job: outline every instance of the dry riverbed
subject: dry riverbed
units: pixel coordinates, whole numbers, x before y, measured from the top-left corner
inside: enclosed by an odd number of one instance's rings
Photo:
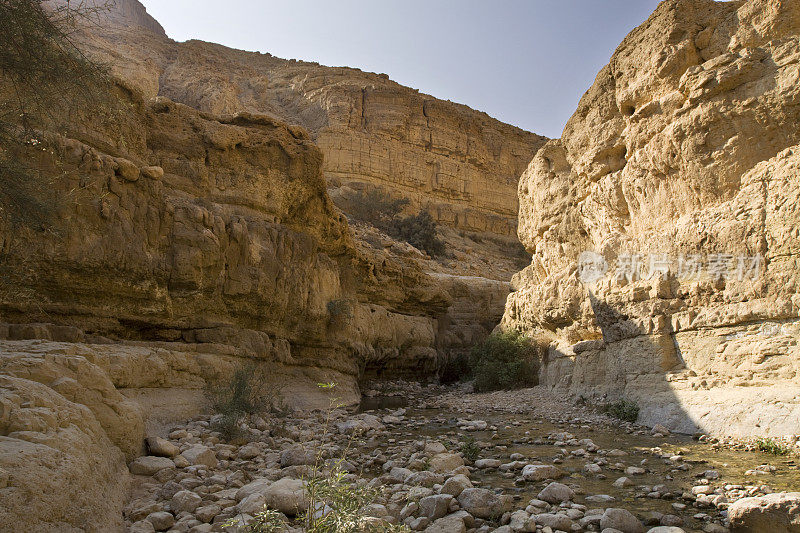
[[[776,456],[734,449],[717,442],[683,436],[616,421],[538,388],[488,394],[471,394],[462,386],[447,387],[404,382],[382,382],[366,390],[359,413],[343,410],[248,419],[235,443],[224,442],[212,428],[210,417],[198,419],[172,430],[166,438],[150,439],[151,456],[139,458],[130,466],[138,481],[125,515],[131,531],[236,531],[222,526],[231,519],[246,522],[266,505],[285,513],[288,530],[301,531],[291,519],[305,504],[304,480],[312,474],[313,465],[345,457],[344,468],[380,494],[368,512],[376,518],[430,533],[487,532],[556,532],[607,531],[668,533],[729,531],[729,514],[747,516],[748,509],[728,509],[737,500],[800,489],[800,471],[793,456]],[[782,502],[768,502],[781,517]]]

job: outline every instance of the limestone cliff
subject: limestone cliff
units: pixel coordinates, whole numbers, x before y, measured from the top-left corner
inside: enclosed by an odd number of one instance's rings
[[[177,43],[135,24],[129,24],[124,30],[111,24],[107,30],[93,29],[90,39],[98,56],[110,60],[114,69],[137,85],[146,97],[161,95],[213,114],[230,114],[242,111],[271,115],[308,129],[324,154],[324,169],[330,188],[359,188],[367,184],[380,186],[411,200],[413,206],[426,208],[437,221],[461,229],[507,235],[515,232],[517,207],[516,186],[520,174],[545,138],[500,122],[460,104],[439,100],[391,81],[386,75],[369,73],[351,68],[330,68],[314,63],[280,59],[267,54],[246,52],[200,41]]]
[[[359,400],[357,380],[365,375],[433,375],[448,352],[465,349],[489,332],[502,313],[512,262],[500,257],[514,241],[516,177],[543,139],[456,104],[436,100],[372,74],[277,59],[198,42],[173,43],[136,0],[117,1],[104,27],[90,25],[81,44],[108,61],[115,80],[104,105],[82,111],[58,128],[43,126],[17,147],[2,147],[4,156],[26,163],[35,202],[50,211],[41,224],[16,223],[3,215],[0,230],[0,486],[6,505],[0,523],[8,523],[28,513],[21,529],[106,531],[118,529],[128,478],[123,464],[141,453],[144,432],[156,433],[205,409],[204,386],[225,379],[245,360],[267,370],[272,384],[294,408],[328,406],[316,383],[336,381],[338,398],[351,405]],[[343,195],[366,184],[382,184],[434,213],[458,247],[447,261],[437,262],[371,228],[352,228],[327,193],[333,187]],[[480,251],[460,230],[467,229],[488,236]],[[69,485],[80,508],[70,508],[56,488]],[[53,494],[34,509],[25,509],[38,491]],[[460,276],[476,270],[497,280]],[[101,506],[107,511],[91,516],[80,511]]]
[[[626,37],[583,98],[559,140],[549,141],[536,155],[520,181],[520,238],[534,257],[531,265],[514,277],[515,292],[508,299],[503,325],[539,335],[550,347],[542,372],[542,383],[578,394],[634,397],[642,406],[641,420],[690,432],[697,430],[733,435],[798,433],[800,416],[800,324],[798,212],[800,149],[800,5],[774,0],[717,3],[709,0],[671,0],[662,3],[650,18]],[[583,250],[597,253],[587,261],[606,273],[596,280],[586,279],[578,265]],[[639,258],[642,269],[630,266]]]

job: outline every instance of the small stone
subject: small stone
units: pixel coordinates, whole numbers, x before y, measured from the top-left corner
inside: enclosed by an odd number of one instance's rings
[[[474,465],[476,468],[483,469],[498,468],[502,464],[500,460],[494,459],[479,459],[475,461]]]
[[[198,495],[188,490],[181,490],[173,495],[171,502],[171,507],[174,513],[186,512],[193,513],[199,506],[202,502],[202,498]]]
[[[134,460],[129,466],[131,473],[135,475],[140,475],[151,476],[163,469],[176,467],[170,458],[150,456],[143,456]]]
[[[563,484],[555,482],[553,482],[548,485],[539,493],[537,497],[542,500],[552,504],[565,502],[571,500],[574,496],[574,491],[569,487]]]
[[[162,511],[160,512],[154,512],[147,516],[146,520],[151,523],[156,531],[165,531],[172,527],[175,523],[175,519],[172,514],[167,512]]]
[[[301,480],[285,477],[269,485],[262,493],[265,499],[265,503],[271,508],[279,511],[288,516],[295,516],[302,511],[308,506],[307,494],[304,482]]]
[[[544,513],[535,515],[535,523],[544,527],[548,527],[555,530],[567,531],[571,531],[573,523],[569,517],[563,514]]]
[[[195,445],[188,449],[183,451],[180,455],[184,457],[191,465],[204,465],[210,468],[214,468],[217,466],[218,462],[216,455],[212,449],[202,445]]]
[[[172,458],[178,455],[180,452],[179,448],[174,444],[167,440],[160,437],[155,436],[153,437],[147,437],[145,440],[150,456],[167,457]]]
[[[450,515],[439,519],[425,529],[425,533],[466,533],[466,526],[463,517],[457,514],[455,515]]]
[[[448,512],[450,504],[453,498],[450,494],[440,494],[426,497],[420,500],[419,505],[419,511],[422,516],[425,516],[432,520],[444,517]]]
[[[220,513],[222,509],[219,504],[212,504],[208,505],[198,508],[194,513],[198,520],[205,523],[209,523]]]
[[[141,175],[147,178],[154,180],[159,180],[164,176],[164,171],[162,167],[158,166],[145,166],[141,168]]]
[[[627,477],[619,477],[613,484],[613,486],[620,488],[631,486],[633,485],[633,482]]]
[[[493,492],[489,490],[481,488],[467,488],[462,491],[458,497],[458,501],[462,509],[474,516],[480,518],[490,518],[501,513],[503,506],[499,496]]]
[[[259,447],[254,443],[250,443],[240,448],[237,454],[238,458],[245,460],[249,460],[254,458],[258,456],[261,452]]]
[[[547,479],[557,479],[565,475],[563,471],[557,467],[552,465],[526,465],[522,470],[522,476],[524,480],[533,482],[546,480]]]
[[[315,463],[316,457],[313,451],[307,449],[300,445],[295,445],[281,452],[280,461],[281,468],[285,468],[291,466],[308,465],[312,465]]]
[[[155,528],[152,523],[146,520],[141,520],[133,523],[128,529],[128,533],[155,533]]]
[[[643,533],[644,528],[641,522],[635,516],[625,509],[613,508],[608,508],[604,513],[600,522],[601,530],[608,528],[616,529],[624,533]]]
[[[140,169],[132,162],[123,158],[116,158],[116,174],[126,180],[133,182],[138,180],[140,176]]]
[[[602,469],[600,465],[593,463],[589,463],[585,465],[584,469],[587,473],[595,475],[601,473]]]
[[[458,474],[447,479],[439,493],[448,494],[457,497],[464,489],[473,487],[473,485],[467,476],[462,474]]]
[[[239,503],[238,508],[239,512],[245,514],[253,515],[253,516],[262,511],[265,505],[265,499],[262,493],[254,493],[246,497]]]
[[[446,453],[441,453],[432,457],[430,461],[430,470],[437,473],[444,473],[451,472],[460,466],[464,466],[464,462],[462,457],[456,454]]]
[[[424,450],[425,454],[434,455],[440,454],[448,452],[447,451],[446,447],[438,441],[430,441],[425,444]]]

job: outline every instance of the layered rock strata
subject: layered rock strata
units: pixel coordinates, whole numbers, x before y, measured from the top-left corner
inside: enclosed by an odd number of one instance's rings
[[[126,3],[115,11],[114,23],[92,28],[86,38],[88,49],[110,64],[113,71],[139,89],[148,98],[162,96],[217,115],[245,112],[270,115],[307,129],[324,154],[324,170],[329,187],[347,194],[351,191],[376,186],[411,200],[410,209],[425,208],[441,224],[464,230],[513,236],[516,226],[518,177],[546,138],[503,123],[458,103],[443,101],[391,81],[387,75],[364,72],[355,68],[321,66],[317,63],[282,59],[266,54],[247,52],[197,40],[178,43],[169,39],[156,21],[125,15],[136,11]],[[124,27],[115,22],[125,18]]]

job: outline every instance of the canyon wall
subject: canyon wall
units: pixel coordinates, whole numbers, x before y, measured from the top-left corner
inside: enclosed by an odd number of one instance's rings
[[[650,18],[626,37],[583,98],[559,140],[550,141],[538,152],[519,182],[520,210],[519,237],[533,256],[532,263],[512,280],[515,290],[508,300],[502,327],[526,331],[550,346],[541,377],[543,383],[577,396],[635,399],[641,406],[640,422],[665,424],[674,429],[736,435],[779,435],[800,433],[800,325],[798,203],[800,192],[800,5],[774,0],[717,3],[709,0],[671,0],[662,3]]]
[[[419,264],[370,254],[356,247],[346,219],[327,197],[320,150],[304,130],[262,115],[213,116],[163,98],[146,100],[123,82],[112,88],[111,108],[90,109],[67,130],[33,132],[31,138],[4,154],[28,165],[26,205],[41,208],[37,222],[13,219],[14,205],[1,205],[0,245],[0,487],[4,502],[0,523],[17,523],[20,529],[56,531],[117,531],[128,484],[125,463],[141,453],[145,432],[155,434],[206,409],[205,385],[226,380],[244,363],[267,372],[270,387],[296,409],[327,407],[329,400],[316,383],[337,382],[336,396],[348,405],[359,401],[358,380],[365,367],[389,359],[397,368],[432,374],[439,363],[437,317],[445,315],[452,299],[440,282],[425,274]],[[84,511],[102,507],[102,514]]]
[[[351,405],[359,400],[358,380],[364,376],[434,375],[450,351],[462,351],[489,332],[500,317],[509,286],[503,278],[511,263],[499,256],[515,241],[516,177],[543,140],[462,106],[428,97],[389,81],[385,76],[277,59],[198,42],[174,43],[137,1],[123,0],[100,25],[90,25],[76,36],[89,52],[105,61],[113,76],[111,92],[58,127],[42,126],[16,147],[0,147],[3,156],[27,165],[28,204],[41,211],[14,221],[15,206],[0,204],[0,483],[4,503],[0,521],[36,531],[108,531],[121,529],[121,510],[130,481],[125,464],[142,453],[143,439],[207,410],[206,385],[227,381],[242,364],[267,372],[270,388],[295,408],[327,408],[329,399],[316,384],[335,382],[338,400]],[[459,247],[446,262],[435,262],[416,249],[367,227],[353,228],[327,195],[330,188],[342,193],[381,184],[433,213]],[[464,229],[492,236],[482,248],[458,233]],[[459,258],[467,258],[471,269],[500,279],[463,276]]]
[[[545,138],[498,121],[482,113],[456,103],[440,100],[392,81],[384,74],[367,73],[354,68],[322,66],[316,63],[282,59],[266,54],[247,52],[197,40],[178,43],[167,38],[163,31],[153,30],[153,24],[137,17],[128,19],[124,27],[112,24],[92,28],[86,40],[89,49],[109,64],[114,72],[138,87],[147,98],[159,95],[217,115],[247,112],[271,115],[289,123],[305,126],[324,154],[324,171],[330,188],[347,192],[375,186],[411,200],[410,208],[425,208],[437,222],[464,230],[513,236],[516,228],[517,202],[516,187],[520,175]]]

